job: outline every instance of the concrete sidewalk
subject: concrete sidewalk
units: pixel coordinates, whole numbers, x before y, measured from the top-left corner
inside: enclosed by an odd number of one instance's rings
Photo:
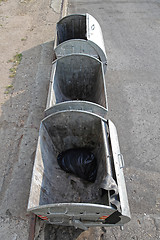
[[[66,6],[66,2],[62,0],[50,1],[28,1],[11,0],[9,1],[0,1],[0,19],[1,23],[0,32],[1,41],[0,50],[1,54],[0,58],[1,64],[0,102],[1,106],[0,115],[0,153],[1,151],[0,163],[0,239],[11,240],[24,240],[28,239],[30,214],[26,212],[30,188],[30,184],[38,135],[40,121],[44,116],[44,110],[48,93],[48,88],[50,76],[51,66],[53,59],[53,41],[55,36],[56,22],[65,14]],[[14,66],[14,57],[16,54],[21,57],[20,53],[22,53],[22,59],[20,58],[17,66]],[[37,228],[37,240],[39,233],[39,228]],[[9,78],[9,74],[13,75]]]

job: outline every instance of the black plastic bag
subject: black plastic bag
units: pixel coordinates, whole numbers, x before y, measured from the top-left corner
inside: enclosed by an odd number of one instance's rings
[[[81,178],[88,181],[93,182],[95,181],[97,173],[97,161],[94,155],[89,149],[83,148],[78,148],[74,149],[70,149],[63,152],[58,155],[57,160],[60,167],[65,171],[69,173],[72,173]]]

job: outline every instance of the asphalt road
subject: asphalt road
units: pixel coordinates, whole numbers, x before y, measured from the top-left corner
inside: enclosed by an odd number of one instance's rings
[[[160,85],[160,1],[134,0],[116,0],[98,0],[69,0],[69,13],[89,13],[97,19],[101,26],[103,33],[108,60],[108,68],[106,76],[109,110],[108,116],[116,125],[118,132],[121,151],[124,156],[125,164],[125,170],[124,170],[132,218],[131,222],[124,227],[124,231],[119,230],[119,228],[107,228],[97,236],[97,229],[93,230],[92,238],[86,237],[86,239],[139,239],[143,240],[156,239],[160,239],[160,187],[159,189],[160,180]],[[82,237],[77,239],[85,239],[85,232]]]

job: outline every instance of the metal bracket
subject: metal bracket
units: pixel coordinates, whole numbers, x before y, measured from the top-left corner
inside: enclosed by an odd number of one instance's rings
[[[123,168],[124,168],[125,164],[124,163],[124,159],[122,154],[120,154],[122,153],[118,154],[118,156],[120,163],[120,169]]]
[[[70,220],[70,224],[74,226],[75,228],[79,228],[83,230],[87,230],[88,228],[79,220],[72,219],[74,220]]]
[[[123,231],[124,230],[124,226],[120,226],[120,230]]]

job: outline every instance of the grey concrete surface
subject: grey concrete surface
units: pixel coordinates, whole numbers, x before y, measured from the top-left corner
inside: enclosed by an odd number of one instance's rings
[[[109,109],[108,117],[115,123],[118,131],[121,150],[124,157],[126,167],[124,171],[125,175],[132,218],[131,222],[124,227],[124,231],[120,231],[119,228],[106,228],[104,232],[97,237],[93,235],[92,238],[80,236],[78,239],[139,239],[143,240],[150,239],[160,239],[160,190],[159,186],[160,180],[160,86],[160,40],[160,1],[156,0],[126,1],[104,0],[106,1],[84,0],[69,0],[69,13],[83,13],[87,12],[94,16],[100,23],[103,33],[108,60],[108,69],[106,75],[106,79]]]
[[[27,206],[33,165],[36,146],[37,144],[38,132],[40,121],[44,116],[44,110],[46,103],[51,67],[51,63],[53,59],[53,42],[48,42],[31,49],[27,51],[23,52],[23,57],[18,69],[16,77],[14,81],[14,91],[10,99],[2,107],[3,113],[0,120],[1,124],[0,132],[1,136],[0,148],[1,156],[1,166],[0,170],[1,174],[0,217],[0,239],[11,240],[24,240],[28,238],[29,224],[29,215],[27,212]]]

